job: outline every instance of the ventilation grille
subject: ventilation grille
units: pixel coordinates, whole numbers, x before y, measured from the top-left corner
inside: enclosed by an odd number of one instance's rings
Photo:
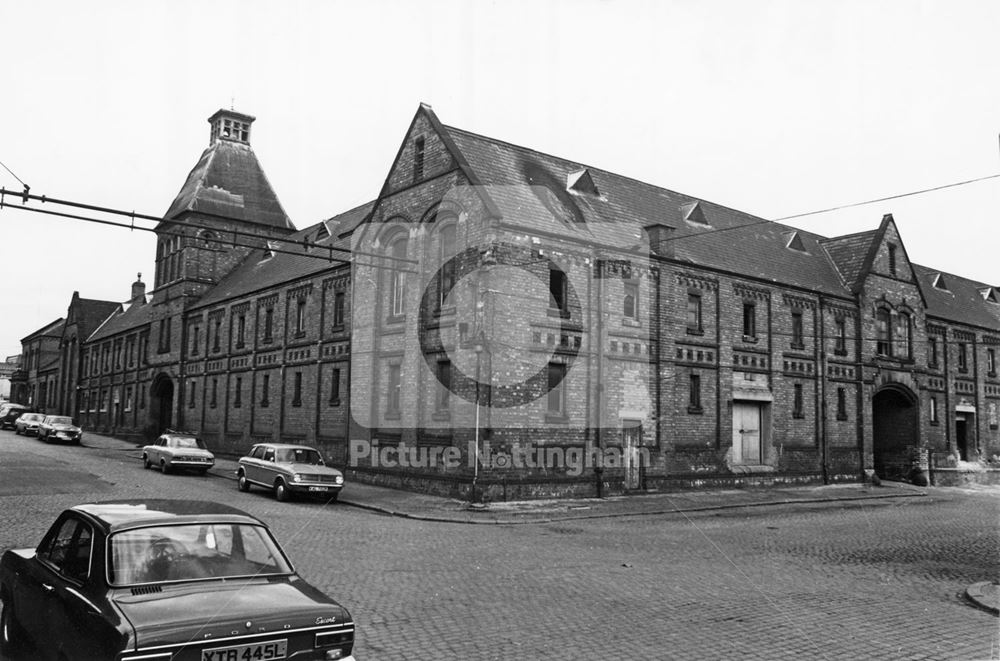
[[[149,594],[160,593],[162,592],[162,587],[158,585],[149,585],[136,587],[131,588],[131,593],[136,596]]]

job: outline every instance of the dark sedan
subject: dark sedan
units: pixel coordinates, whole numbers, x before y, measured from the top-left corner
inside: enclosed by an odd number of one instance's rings
[[[131,661],[222,661],[250,659],[292,659],[304,661],[353,660],[354,622],[344,607],[299,577],[265,524],[240,510],[219,504],[194,501],[150,500],[80,505],[62,512],[36,549],[9,550],[0,558],[0,645],[5,655],[24,653],[29,658]]]

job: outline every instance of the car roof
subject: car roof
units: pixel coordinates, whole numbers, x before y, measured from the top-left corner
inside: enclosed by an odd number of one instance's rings
[[[256,444],[254,447],[264,447],[278,449],[298,449],[315,450],[317,449],[311,446],[298,444],[278,443],[265,442]]]
[[[126,499],[77,505],[69,509],[84,514],[104,529],[106,535],[122,530],[159,525],[169,525],[204,522],[264,524],[258,519],[240,509],[219,503],[206,501],[161,499],[133,500]]]

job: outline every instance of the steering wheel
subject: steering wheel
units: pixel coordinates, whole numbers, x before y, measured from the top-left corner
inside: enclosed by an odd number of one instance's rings
[[[146,551],[145,565],[147,574],[154,580],[167,580],[171,566],[184,555],[183,549],[177,543],[170,539],[161,537],[152,540]]]

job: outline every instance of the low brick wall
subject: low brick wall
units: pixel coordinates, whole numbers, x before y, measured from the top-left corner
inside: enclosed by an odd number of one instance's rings
[[[957,468],[934,468],[931,477],[931,481],[934,486],[964,486],[976,484],[981,485],[1000,485],[1000,468],[989,468],[981,470],[973,470]]]

